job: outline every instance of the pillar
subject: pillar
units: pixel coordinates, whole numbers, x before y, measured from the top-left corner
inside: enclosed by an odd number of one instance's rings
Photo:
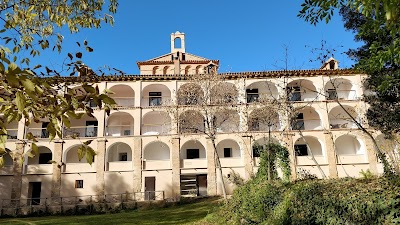
[[[368,136],[364,136],[364,140],[366,147],[366,152],[369,164],[369,170],[374,174],[378,174],[377,163],[378,160],[377,157],[375,150],[375,147],[373,141]]]
[[[13,157],[13,176],[11,186],[11,199],[17,199],[19,200],[14,202],[16,203],[19,202],[20,197],[21,199],[22,178],[22,168],[23,164],[22,162],[24,155],[23,156],[24,150],[24,143],[20,141],[19,140],[16,144],[16,149],[12,152],[13,154],[12,159]]]
[[[244,145],[242,150],[243,160],[245,171],[245,180],[250,180],[253,175],[253,168],[252,153],[252,149],[251,136],[244,136],[242,137],[244,141],[243,140]]]
[[[283,134],[284,138],[283,138],[285,146],[288,150],[289,154],[290,165],[291,171],[291,180],[296,180],[297,178],[297,166],[296,157],[294,149],[293,138],[294,134],[292,133],[285,133]]]
[[[134,138],[133,153],[133,163],[134,167],[133,180],[133,191],[136,192],[141,192],[142,188],[142,140],[140,137],[136,137]]]
[[[207,139],[206,149],[207,165],[207,190],[208,196],[213,196],[217,195],[217,191],[216,174],[216,156],[213,145],[211,139]]]
[[[181,173],[180,166],[180,138],[178,137],[173,137],[171,141],[172,142],[171,157],[172,177],[172,195],[174,198],[179,199],[180,197],[180,177]]]
[[[329,171],[329,177],[332,178],[338,178],[337,162],[336,155],[335,147],[333,139],[333,136],[331,132],[325,132],[324,135],[326,147],[326,155],[328,163]]]
[[[98,141],[97,146],[97,152],[95,164],[96,168],[96,194],[101,196],[105,194],[105,181],[104,177],[105,165],[105,160],[106,144],[107,140],[104,138],[100,138],[96,141]]]
[[[52,165],[53,167],[52,169],[53,173],[52,177],[51,196],[53,198],[59,198],[61,195],[61,171],[63,167],[62,157],[63,151],[63,145],[64,141],[62,140],[56,140],[55,142],[54,140],[53,160],[54,161]]]

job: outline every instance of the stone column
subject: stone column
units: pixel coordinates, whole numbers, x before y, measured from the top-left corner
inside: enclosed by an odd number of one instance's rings
[[[134,138],[133,153],[133,163],[134,167],[133,180],[133,191],[136,192],[141,192],[142,188],[142,140],[140,137],[136,137]]]
[[[206,149],[207,163],[207,190],[208,196],[213,196],[217,195],[217,191],[216,174],[216,157],[215,153],[212,143],[213,142],[209,139],[207,139]]]
[[[378,174],[377,164],[378,160],[375,150],[374,144],[372,140],[367,136],[364,136],[364,140],[366,147],[366,152],[369,164],[369,170],[374,174]]]
[[[172,196],[177,199],[181,198],[180,197],[180,190],[181,192],[180,185],[180,177],[181,173],[180,166],[180,138],[178,137],[173,137],[171,141],[172,142],[171,157],[172,177]]]
[[[52,178],[51,197],[55,199],[55,200],[60,197],[61,197],[61,174],[63,166],[62,158],[63,150],[63,145],[64,141],[62,140],[55,140],[54,143],[53,159],[54,163],[52,164],[53,168],[52,169],[53,173]]]
[[[326,146],[326,155],[328,163],[329,169],[329,177],[332,178],[337,178],[338,176],[337,163],[335,147],[332,133],[328,132],[325,132],[324,135]]]
[[[242,153],[243,157],[243,161],[245,170],[245,180],[249,180],[252,177],[253,173],[253,169],[252,150],[252,145],[251,136],[243,136],[243,149]]]
[[[94,162],[96,167],[96,194],[101,196],[105,194],[105,181],[104,177],[105,165],[105,160],[106,144],[107,140],[104,138],[100,138],[96,141],[98,141],[97,146],[97,150],[96,161]]]
[[[24,143],[19,141],[16,144],[16,149],[12,152],[13,156],[12,155],[13,161],[13,176],[11,184],[11,199],[16,199],[18,200],[13,203],[18,203],[20,198],[21,198],[22,178],[22,167],[23,165],[22,160],[24,156],[23,154],[24,152]]]
[[[289,154],[290,165],[291,171],[291,180],[296,180],[297,178],[297,164],[295,152],[294,150],[293,139],[294,134],[292,133],[284,133],[283,136],[285,138],[283,138],[285,146],[288,150]]]

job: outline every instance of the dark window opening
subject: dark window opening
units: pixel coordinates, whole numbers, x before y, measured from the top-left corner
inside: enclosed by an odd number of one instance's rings
[[[259,100],[259,96],[258,89],[246,89],[247,103],[258,102]]]
[[[294,146],[296,156],[308,156],[308,154],[307,145],[303,144],[299,144]]]
[[[297,116],[297,117],[293,122],[292,126],[292,130],[304,130],[305,128],[304,117],[303,113],[299,113]]]
[[[330,100],[336,100],[338,98],[337,93],[338,92],[334,89],[328,89],[327,92],[327,99]]]
[[[98,122],[96,121],[86,121],[86,128],[85,137],[96,137],[97,135]]]
[[[83,180],[75,180],[75,188],[83,188]]]
[[[175,38],[174,41],[174,48],[181,48],[181,38],[177,37],[179,38]]]
[[[232,149],[230,148],[224,148],[224,156],[225,158],[230,157],[232,157]]]
[[[329,69],[331,69],[331,70],[335,69],[335,61],[333,60],[329,62]]]
[[[119,153],[119,161],[127,161],[128,157],[127,153]]]
[[[39,156],[39,164],[51,164],[51,162],[50,162],[52,159],[52,153],[40,153]]]
[[[289,87],[288,90],[288,95],[289,101],[301,101],[301,88],[297,86],[293,86],[295,87]]]
[[[253,145],[253,157],[260,157],[261,146],[255,147]]]
[[[199,151],[199,149],[187,149],[187,159],[195,159],[200,158]]]
[[[50,122],[43,122],[42,125],[41,138],[48,138],[49,136],[47,129],[47,127],[49,123]]]
[[[157,106],[161,105],[161,104],[162,96],[161,98],[162,93],[160,92],[149,92],[149,106]]]

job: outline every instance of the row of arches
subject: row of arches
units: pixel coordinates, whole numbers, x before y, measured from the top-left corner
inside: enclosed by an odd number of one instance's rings
[[[312,136],[306,136],[297,139],[293,146],[297,156],[307,156],[311,155],[318,156],[326,156],[326,151],[324,142],[317,138]],[[334,142],[335,144],[335,150],[337,155],[360,155],[365,154],[365,146],[362,140],[352,135],[346,134],[336,138]],[[161,141],[154,141],[143,147],[143,159],[150,161],[167,161],[171,159],[171,150],[168,144]],[[117,142],[107,147],[105,161],[108,162],[113,162],[132,161],[133,149],[128,144],[121,142]],[[205,159],[207,152],[205,147],[200,141],[190,140],[181,145],[180,152],[180,160],[191,159]],[[220,158],[238,158],[242,157],[242,150],[239,143],[235,140],[231,139],[225,139],[217,143],[217,151]],[[28,158],[27,165],[40,164],[49,164],[53,158],[51,149],[40,145],[39,150],[39,154],[32,158]],[[63,156],[63,162],[67,164],[70,163],[87,163],[86,158],[79,160],[77,151],[80,145],[75,145],[65,150]],[[255,141],[253,146],[260,145],[268,143],[268,139],[262,138]],[[12,165],[12,160],[8,154],[5,158],[5,165]],[[259,157],[258,153],[253,151],[253,157]],[[279,143],[279,141],[272,138],[271,142]],[[308,145],[307,148],[303,146]]]
[[[312,81],[305,79],[299,79],[291,81],[284,87],[269,81],[257,81],[250,84],[245,87],[246,92],[245,103],[259,102],[265,100],[278,99],[286,95],[289,101],[304,101],[327,100],[333,100],[337,99],[346,100],[356,100],[357,98],[355,85],[349,80],[342,78],[339,78],[328,81],[323,88],[316,88]],[[234,84],[226,82],[221,82],[210,88],[210,93],[205,95],[206,90],[198,84],[194,83],[187,83],[183,84],[178,88],[177,95],[177,103],[181,105],[196,105],[206,100],[205,104],[240,103],[238,97],[238,89]],[[170,104],[172,102],[171,97],[171,91],[165,84],[151,84],[144,87],[142,91],[142,97],[141,106],[153,106]],[[110,90],[115,93],[111,96],[116,100],[118,106],[125,107],[134,106],[135,91],[130,86],[122,84],[111,86]]]
[[[206,73],[206,66],[198,65],[194,66],[188,65],[182,68],[181,74],[187,75],[192,74],[202,74]],[[175,74],[174,67],[175,66],[154,66],[152,69],[152,75],[164,75]]]

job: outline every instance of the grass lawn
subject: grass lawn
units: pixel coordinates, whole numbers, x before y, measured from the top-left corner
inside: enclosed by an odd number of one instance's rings
[[[57,224],[94,224],[98,225],[131,224],[143,225],[150,224],[148,225],[159,224],[189,224],[201,220],[210,212],[214,211],[215,207],[218,207],[218,200],[214,198],[209,199],[204,199],[194,203],[190,203],[166,208],[131,210],[133,211],[111,214],[92,215],[84,216],[56,216],[36,217],[18,218],[0,219],[0,225],[13,224]]]

